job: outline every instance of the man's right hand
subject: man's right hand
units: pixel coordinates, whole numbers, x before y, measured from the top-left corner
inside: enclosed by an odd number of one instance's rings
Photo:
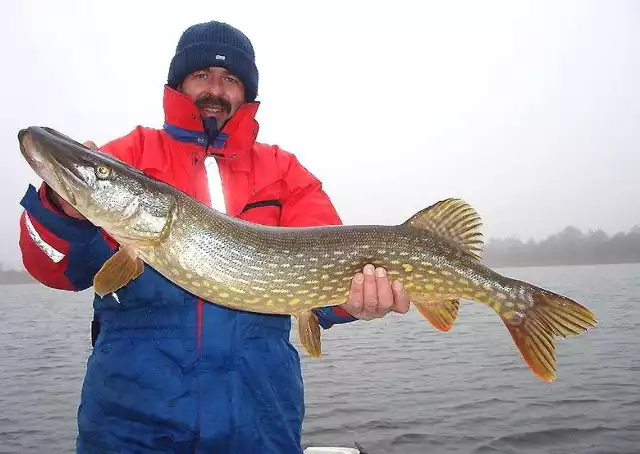
[[[47,186],[47,196],[50,201],[57,207],[67,215],[73,218],[84,220],[87,219],[78,211],[51,188]],[[92,141],[87,141],[82,144],[91,149],[97,150],[96,144]]]

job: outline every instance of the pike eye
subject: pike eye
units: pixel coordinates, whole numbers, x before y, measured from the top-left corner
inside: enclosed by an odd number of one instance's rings
[[[95,169],[96,176],[100,179],[104,179],[108,178],[111,174],[111,170],[109,167],[103,166],[97,166]]]

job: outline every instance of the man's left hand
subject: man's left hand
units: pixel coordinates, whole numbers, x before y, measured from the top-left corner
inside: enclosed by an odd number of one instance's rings
[[[341,305],[340,307],[358,319],[369,320],[382,317],[391,311],[404,314],[408,312],[410,303],[408,294],[401,282],[396,280],[391,282],[384,268],[376,268],[369,264],[364,267],[363,273],[357,273],[352,282],[348,302]]]

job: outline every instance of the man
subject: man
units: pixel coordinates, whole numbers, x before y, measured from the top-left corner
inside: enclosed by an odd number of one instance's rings
[[[289,342],[291,319],[287,316],[253,314],[206,303],[172,284],[148,266],[143,274],[114,295],[94,299],[94,317],[99,329],[87,367],[78,414],[78,453],[300,453],[304,400],[299,355]],[[309,226],[340,224],[340,219],[320,183],[293,155],[277,147],[256,142],[258,127],[256,120],[258,76],[252,44],[239,30],[218,21],[188,27],[181,37],[171,63],[164,92],[165,125],[159,130],[138,126],[132,132],[103,146],[102,150],[232,216],[266,225]],[[20,242],[24,266],[33,277],[48,287],[74,291],[91,288],[93,276],[118,246],[44,184],[37,190],[31,186],[23,199]],[[409,303],[406,291],[396,283],[392,286],[383,270],[368,266],[354,277],[348,301],[343,306],[323,308],[315,312],[322,327],[384,316],[388,311],[407,312]]]

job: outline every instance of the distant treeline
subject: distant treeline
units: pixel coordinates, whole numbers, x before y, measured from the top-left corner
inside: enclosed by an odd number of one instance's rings
[[[569,227],[539,242],[532,240],[525,242],[515,238],[503,239],[490,239],[485,246],[483,256],[484,261],[492,267],[577,265],[598,264],[636,263],[640,261],[640,225],[634,227],[628,232],[620,232],[611,236],[600,230],[585,233],[574,227]]]
[[[13,284],[21,284],[32,283],[36,282],[27,272],[23,270],[19,270],[7,269],[0,263],[0,285]]]

